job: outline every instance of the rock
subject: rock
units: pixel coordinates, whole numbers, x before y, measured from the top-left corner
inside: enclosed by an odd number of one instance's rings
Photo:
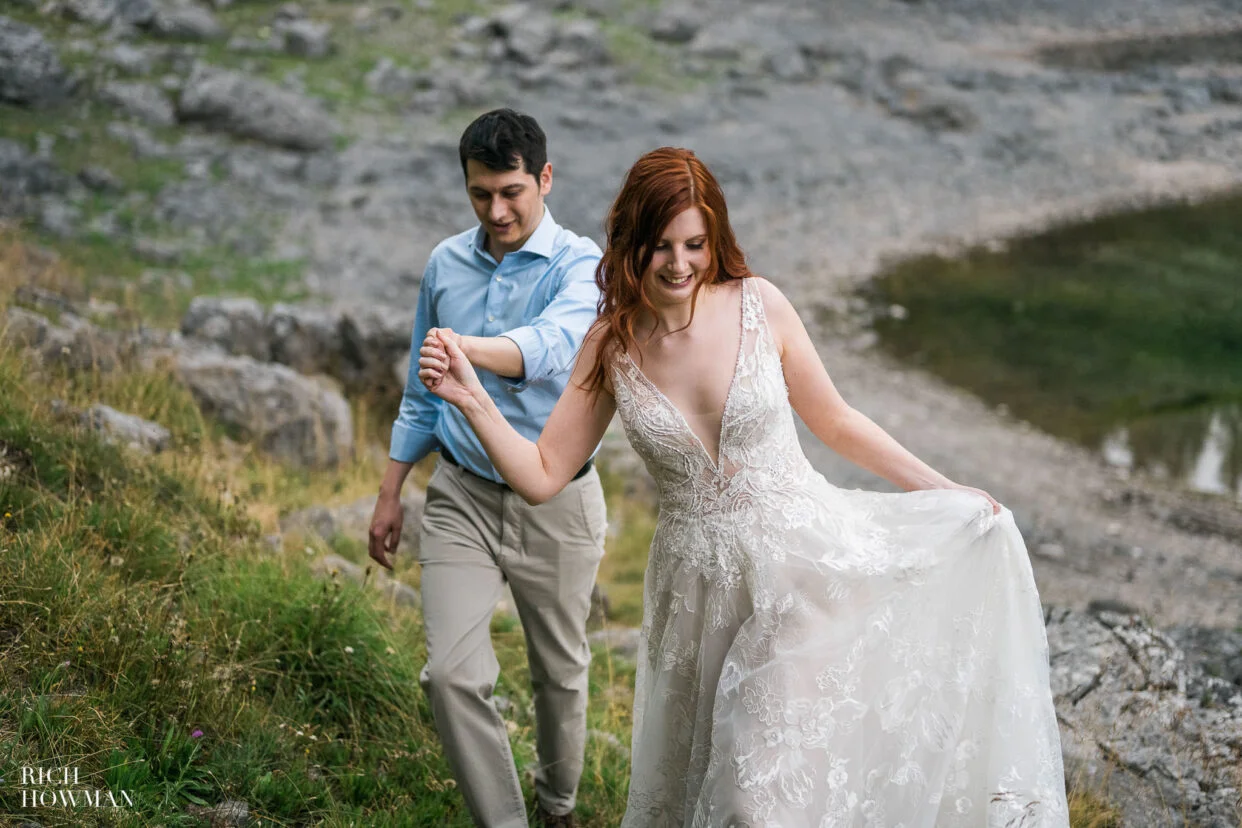
[[[311,533],[329,541],[339,535],[364,544],[368,542],[368,535],[377,499],[377,495],[370,495],[346,505],[337,507],[315,506],[293,513],[280,520],[281,532]],[[425,498],[423,492],[407,487],[401,499],[404,517],[399,548],[401,554],[416,554],[419,548],[419,537]]]
[[[170,39],[196,41],[205,41],[219,39],[225,36],[225,31],[210,11],[203,7],[185,2],[172,2],[156,6],[154,15],[142,26],[157,36]]]
[[[210,828],[245,828],[249,823],[249,809],[246,802],[235,800],[228,800],[213,807],[208,807],[190,804],[187,809],[190,815],[207,822]]]
[[[789,44],[788,48],[779,49],[768,54],[764,59],[764,69],[777,79],[786,82],[797,82],[809,80],[814,76],[814,69],[812,65],[795,45]]]
[[[179,378],[186,385],[205,412],[233,430],[240,438],[253,441],[265,451],[290,462],[308,467],[332,467],[344,461],[353,451],[352,417],[348,404],[338,391],[321,382],[305,377],[282,365],[257,362],[249,357],[240,357],[200,350],[185,350],[175,354],[174,363]]]
[[[115,67],[124,74],[136,76],[149,75],[154,69],[154,57],[149,51],[127,44],[121,43],[112,47],[101,55],[102,60]]]
[[[1242,693],[1218,679],[1203,677],[1168,636],[1150,628],[1138,617],[1101,612],[1098,616],[1056,608],[1047,614],[1052,687],[1061,728],[1068,777],[1099,791],[1123,812],[1123,824],[1233,826],[1238,818],[1236,769],[1242,761]],[[1231,692],[1192,692],[1196,686],[1207,688],[1231,687]]]
[[[290,149],[310,151],[328,148],[333,142],[338,127],[316,103],[266,81],[249,77],[240,73],[198,64],[183,86],[177,112],[180,119],[189,122],[202,122],[210,128]]]
[[[676,44],[682,44],[690,42],[697,34],[700,28],[699,16],[692,10],[683,6],[674,6],[659,10],[648,28],[648,33],[654,40]]]
[[[316,560],[312,566],[312,571],[320,577],[331,579],[340,578],[361,585],[368,583],[395,605],[410,608],[417,609],[421,607],[421,597],[416,589],[392,577],[381,567],[371,562],[364,567],[334,554],[327,554]]]
[[[571,58],[573,62],[566,68],[575,68],[581,66],[598,66],[608,64],[611,60],[611,55],[599,23],[593,20],[574,20],[564,24],[555,36],[555,51],[562,53]]]
[[[489,29],[496,36],[502,39],[505,45],[505,56],[509,59],[524,65],[531,66],[538,64],[551,47],[556,37],[556,23],[548,14],[533,10],[522,3],[501,9],[489,19]]]
[[[395,378],[394,365],[410,355],[412,344],[410,340],[413,323],[413,312],[398,308],[367,305],[346,309],[342,315],[340,327],[341,347],[341,362],[334,375],[349,388],[366,388],[379,393],[393,389]]]
[[[126,82],[111,82],[101,87],[98,93],[100,99],[116,107],[126,114],[153,126],[171,126],[177,121],[173,106],[163,91],[149,84]]]
[[[638,628],[611,627],[593,632],[588,635],[588,640],[592,647],[599,647],[605,649],[613,656],[633,661],[637,660],[641,632]]]
[[[71,313],[62,313],[57,325],[40,315],[17,307],[10,307],[6,313],[7,319],[0,319],[0,339],[11,346],[25,349],[45,365],[58,365],[70,371],[95,370],[107,372],[115,368],[125,349],[114,332],[101,330]]]
[[[885,96],[881,100],[890,114],[915,122],[934,132],[965,131],[977,127],[978,119],[971,108],[962,100],[945,94],[933,93],[918,89],[907,88]]]
[[[1138,609],[1131,605],[1115,599],[1107,598],[1101,599],[1092,599],[1088,604],[1086,611],[1091,614],[1097,615],[1101,613],[1111,613],[1117,615],[1135,615],[1139,614]]]
[[[320,59],[328,56],[335,50],[331,38],[331,28],[330,24],[301,19],[292,19],[274,26],[274,36],[280,40],[282,50],[291,55],[311,59]]]
[[[104,435],[107,441],[120,444],[143,453],[161,452],[171,444],[171,433],[161,425],[115,409],[103,404],[94,404],[81,415],[82,422],[90,428]]]
[[[1219,678],[1235,686],[1242,692],[1242,629],[1219,629],[1189,625],[1170,629],[1169,635],[1187,655],[1189,659],[1203,670],[1207,675]]]
[[[270,358],[266,329],[264,309],[256,300],[243,297],[233,298],[200,296],[193,299],[182,319],[180,330],[185,337],[201,339],[214,344],[229,354],[252,357],[257,360],[266,361]]]
[[[89,189],[96,192],[117,193],[124,189],[124,184],[118,177],[105,168],[97,165],[87,165],[78,173],[78,179]]]
[[[62,15],[68,19],[96,26],[102,26],[110,22],[117,12],[117,5],[115,0],[63,0],[60,7]]]
[[[70,189],[71,179],[46,159],[28,152],[16,142],[0,138],[0,181],[3,185],[0,189],[0,216],[21,216],[33,213],[42,196],[64,194]]]
[[[392,97],[410,94],[416,86],[417,73],[411,68],[397,65],[389,57],[381,57],[372,69],[365,77],[364,81],[369,91],[377,95]]]
[[[72,84],[55,50],[39,30],[31,26],[0,16],[0,101],[17,104],[37,106],[55,103],[67,97],[72,90]]]
[[[304,374],[326,373],[337,377],[335,368],[342,354],[342,340],[340,334],[340,314],[324,309],[310,306],[278,304],[271,309],[265,320],[267,341],[272,360],[287,365]]]

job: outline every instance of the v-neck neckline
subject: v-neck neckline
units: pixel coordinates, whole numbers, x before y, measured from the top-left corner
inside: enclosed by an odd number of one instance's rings
[[[738,318],[739,340],[733,371],[724,400],[719,434],[716,443],[716,458],[714,459],[700,436],[693,428],[685,415],[659,387],[641,369],[628,351],[623,352],[626,358],[639,376],[677,416],[686,430],[704,455],[714,472],[721,473],[723,440],[728,421],[729,407],[738,378],[745,348],[745,305],[747,297],[747,280],[744,278],[740,287],[740,298]]]

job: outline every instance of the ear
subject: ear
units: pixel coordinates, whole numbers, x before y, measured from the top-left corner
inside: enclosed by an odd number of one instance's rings
[[[553,171],[551,163],[546,163],[539,176],[540,192],[540,196],[547,196],[552,188],[553,176]]]

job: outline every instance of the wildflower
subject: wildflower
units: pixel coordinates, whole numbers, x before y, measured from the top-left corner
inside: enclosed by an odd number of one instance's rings
[[[82,646],[80,644],[77,648],[77,652],[81,653],[84,651]]]
[[[350,646],[345,646],[343,651],[347,654],[352,654],[354,653],[354,649]]]
[[[301,730],[297,730],[295,735],[299,737],[303,736],[304,732]]]
[[[390,646],[386,648],[386,653],[389,655],[395,655],[396,651]]]
[[[196,739],[200,739],[203,735],[203,731],[200,729],[195,729],[191,734],[191,738]]]

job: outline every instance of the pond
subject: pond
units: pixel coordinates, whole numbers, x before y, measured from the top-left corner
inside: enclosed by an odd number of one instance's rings
[[[1108,463],[1175,479],[1196,490],[1242,497],[1242,193],[1195,205],[1178,205],[1107,217],[1010,242],[1003,250],[978,249],[952,259],[931,256],[907,261],[871,283],[867,289],[882,347],[1046,431],[1097,449]]]

